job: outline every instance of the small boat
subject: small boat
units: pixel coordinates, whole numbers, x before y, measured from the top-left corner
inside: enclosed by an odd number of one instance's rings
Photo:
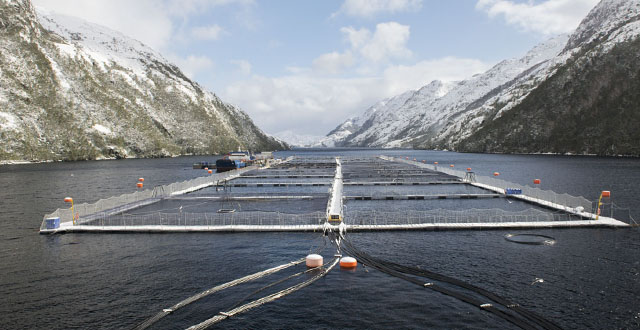
[[[231,160],[227,158],[221,158],[223,159],[218,159],[216,162],[216,169],[218,173],[234,170],[238,168],[238,167],[235,160]]]
[[[245,162],[249,161],[252,158],[250,153],[247,151],[238,151],[236,152],[232,152],[226,155],[225,157],[231,160],[237,160]]]
[[[253,163],[254,158],[249,152],[243,151],[236,152],[232,152],[224,156],[216,161],[216,168],[218,173],[237,169],[246,167],[249,163],[249,165]]]

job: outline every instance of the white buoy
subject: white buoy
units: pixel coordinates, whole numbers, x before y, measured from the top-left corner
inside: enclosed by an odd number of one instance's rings
[[[340,261],[340,266],[341,268],[352,269],[357,267],[357,262],[355,258],[346,256],[348,257],[342,257]]]
[[[306,257],[306,266],[310,268],[312,268],[319,267],[323,265],[323,258],[321,255],[315,254],[311,254]]]

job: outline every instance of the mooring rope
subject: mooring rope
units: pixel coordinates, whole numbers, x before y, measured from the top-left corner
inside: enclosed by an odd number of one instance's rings
[[[355,248],[351,242],[343,238],[344,250],[351,254],[364,264],[388,274],[453,297],[492,313],[524,329],[537,329],[541,327],[545,329],[561,329],[558,325],[503,298],[491,292],[460,280],[426,270],[401,265],[391,262],[375,258]],[[481,301],[458,292],[450,290],[434,283],[426,283],[414,277],[407,276],[407,274],[437,280],[470,290],[487,298],[511,311],[515,312],[524,318],[524,320],[497,308],[491,304],[484,303]]]
[[[306,258],[302,258],[297,260],[259,272],[231,281],[217,286],[190,297],[168,308],[163,309],[163,310],[134,328],[136,330],[146,329],[157,322],[161,319],[177,310],[190,304],[202,298],[214,293],[230,287],[257,279],[274,273],[289,267],[300,264],[306,260]],[[319,253],[325,249],[327,244],[327,239],[323,236],[318,236],[322,239],[323,244],[317,247],[314,252],[311,252],[313,248],[310,248],[310,253]],[[301,273],[284,278],[285,280],[299,275]],[[284,281],[283,279],[269,286],[272,286]],[[245,299],[254,294],[262,290],[258,290],[245,298]],[[314,269],[310,269],[302,273],[305,273]]]
[[[229,308],[226,309],[232,310],[241,305],[245,301],[251,297],[265,290],[294,278],[307,273],[312,272],[317,270],[319,268],[309,268],[305,270],[285,277],[281,279],[266,285],[252,292],[241,299],[235,304]],[[326,267],[330,263],[328,262],[324,264],[323,263],[322,267]]]
[[[217,323],[235,315],[245,312],[251,309],[283,297],[307,286],[324,276],[333,269],[340,259],[336,257],[331,264],[326,269],[321,267],[315,269],[320,269],[320,273],[305,281],[267,296],[253,301],[231,310],[227,312],[220,312],[219,314],[196,325],[189,327],[188,330],[198,330],[205,329]]]
[[[304,262],[305,258],[300,259],[275,267],[249,275],[214,287],[192,296],[170,307],[163,310],[134,328],[134,329],[139,330],[146,329],[167,315],[179,309],[205,297],[221,290],[232,287],[236,285],[254,280]]]

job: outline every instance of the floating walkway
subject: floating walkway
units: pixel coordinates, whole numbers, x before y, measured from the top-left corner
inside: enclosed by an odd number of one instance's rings
[[[438,194],[436,195],[398,195],[378,196],[344,196],[344,199],[349,200],[418,200],[441,199],[468,199],[491,198],[504,198],[507,196],[503,194]]]
[[[231,183],[217,186],[222,189],[224,187],[291,187],[295,186],[299,187],[308,186],[332,186],[332,182],[284,182],[280,183],[268,182],[249,182],[245,183]],[[435,185],[458,184],[465,184],[464,182],[456,181],[444,181],[422,182],[405,182],[397,181],[399,182],[385,181],[359,182],[343,182],[343,186],[408,186]]]
[[[597,216],[591,207],[591,202],[583,198],[525,187],[503,181],[404,159],[381,156],[368,158],[312,158],[290,157],[266,167],[250,167],[239,170],[206,176],[192,180],[99,201],[93,204],[81,204],[73,209],[59,209],[45,216],[39,233],[120,232],[286,232],[367,231],[402,230],[458,230],[522,228],[629,227],[627,223],[609,217]],[[509,188],[517,188],[521,193],[511,195]],[[317,208],[323,203],[317,199],[326,199],[326,208]],[[387,201],[402,203],[402,210],[396,210],[396,204]],[[476,209],[487,202],[490,209]],[[370,213],[358,216],[359,209]],[[273,182],[284,178],[288,182]],[[361,201],[381,201],[375,203]],[[248,179],[253,182],[241,182]]]
[[[348,232],[391,231],[431,231],[454,230],[487,230],[510,229],[536,229],[588,227],[601,228],[630,227],[626,223],[610,218],[603,218],[596,220],[556,221],[538,222],[514,222],[492,223],[443,223],[368,225],[281,225],[267,225],[263,226],[257,225],[233,225],[211,226],[200,226],[196,225],[180,226],[171,225],[163,226],[91,226],[83,225],[69,226],[54,233],[88,233],[92,232],[115,233],[160,233],[173,232],[177,233],[198,232],[216,232],[223,233],[246,232],[317,232],[321,233],[329,230],[338,232],[342,230]]]

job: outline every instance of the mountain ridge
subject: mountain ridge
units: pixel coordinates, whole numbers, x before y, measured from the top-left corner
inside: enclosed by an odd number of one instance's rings
[[[159,157],[189,154],[218,154],[238,149],[265,150],[284,149],[288,146],[261,131],[242,110],[224,101],[185,76],[178,68],[152,49],[137,41],[104,27],[75,18],[54,14],[32,6],[29,0],[16,1],[0,0],[0,37],[3,41],[0,51],[0,81],[3,87],[0,91],[0,137],[5,141],[0,148],[0,159],[45,160],[69,160],[138,157]]]
[[[400,147],[413,146],[415,140],[419,141],[424,136],[432,137],[447,128],[448,120],[453,115],[459,116],[468,107],[497,88],[515,79],[528,70],[535,66],[547,61],[554,55],[561,51],[567,36],[558,36],[536,46],[520,58],[503,60],[484,73],[475,75],[469,79],[455,82],[448,82],[434,81],[422,87],[419,91],[441,85],[440,93],[413,93],[400,108],[384,108],[378,113],[404,113],[410,117],[403,122],[392,123],[381,121],[371,124],[367,128],[354,132],[342,141],[337,141],[336,146],[351,146]],[[382,135],[387,132],[394,132],[392,136]],[[393,115],[389,115],[384,119],[389,119]],[[378,118],[384,118],[378,114]]]
[[[340,124],[327,139],[333,139],[337,146],[407,147],[482,152],[554,153],[587,154],[595,153],[604,155],[617,154],[622,150],[632,155],[640,155],[636,148],[624,147],[635,143],[640,144],[640,139],[622,138],[636,135],[628,129],[618,137],[620,148],[606,148],[591,146],[589,140],[574,141],[563,148],[557,144],[538,142],[529,146],[520,144],[518,148],[513,148],[515,137],[504,132],[505,127],[526,127],[527,113],[531,114],[537,112],[526,107],[539,107],[544,98],[557,100],[572,99],[577,103],[581,101],[574,97],[582,89],[591,89],[591,93],[608,93],[623,85],[626,92],[618,95],[633,99],[633,87],[637,81],[635,52],[640,50],[634,42],[640,34],[640,2],[628,0],[603,0],[593,8],[571,35],[556,37],[535,47],[520,59],[502,61],[486,72],[458,83],[444,97],[437,99],[416,98],[413,102],[421,106],[418,110],[407,107],[382,111],[413,113],[409,120],[402,122],[378,122],[366,129],[376,137],[363,142],[358,138],[368,133],[361,130],[346,133],[338,140]],[[551,127],[562,126],[549,123],[534,126],[539,131],[527,133],[531,135],[561,138],[561,133],[551,134]],[[599,90],[591,81],[600,79],[598,75],[577,75],[582,69],[599,71],[610,86]],[[592,63],[608,63],[616,74],[615,78],[607,74],[606,68]],[[594,109],[564,107],[585,116],[590,116],[584,111],[599,111]],[[552,80],[562,81],[570,78],[573,88],[557,83],[543,84]],[[598,126],[598,121],[589,123],[570,116],[564,120],[576,120],[587,126]],[[395,134],[376,134],[389,126],[395,127]],[[628,111],[638,108],[638,103],[623,101]],[[598,105],[602,107],[617,104],[614,99]],[[592,132],[606,133],[597,127],[586,127]],[[620,63],[608,58],[612,56],[624,56]],[[626,73],[626,80],[632,83],[625,84],[624,70],[617,67],[632,69]],[[499,127],[503,130],[499,135],[490,133]],[[489,85],[478,85],[478,80],[484,81]],[[510,140],[504,140],[504,149],[500,144],[508,135]],[[636,112],[627,117],[634,120]],[[615,129],[614,124],[608,124],[609,129]],[[499,119],[508,114],[509,120]],[[546,96],[539,93],[546,88]],[[595,97],[583,93],[581,97]],[[555,90],[548,88],[549,84],[555,86]],[[562,85],[564,93],[557,92]],[[554,112],[546,109],[547,116]],[[621,127],[625,127],[625,122],[620,122]],[[531,102],[535,97],[539,102]]]

